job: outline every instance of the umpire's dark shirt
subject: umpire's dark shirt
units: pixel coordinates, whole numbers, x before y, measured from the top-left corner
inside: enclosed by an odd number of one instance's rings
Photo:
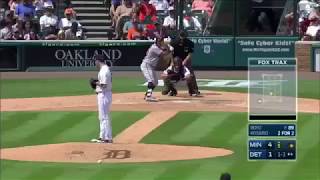
[[[186,37],[181,43],[179,38],[177,38],[171,42],[170,45],[174,48],[173,55],[174,57],[178,57],[177,56],[183,60],[187,57],[189,53],[193,53],[194,49],[194,43]]]

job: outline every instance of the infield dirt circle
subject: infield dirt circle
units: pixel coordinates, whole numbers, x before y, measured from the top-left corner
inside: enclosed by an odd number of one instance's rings
[[[150,144],[145,144],[139,143],[141,139],[173,117],[180,111],[214,111],[243,112],[247,112],[247,94],[239,93],[204,91],[202,97],[189,97],[186,92],[182,92],[176,97],[161,96],[158,92],[154,95],[159,98],[159,102],[145,102],[143,99],[143,93],[128,93],[114,94],[113,99],[112,110],[123,111],[150,111],[149,114],[126,129],[114,138],[114,144],[100,144],[84,142],[72,142],[60,144],[55,144],[31,146],[1,149],[1,159],[17,160],[24,161],[59,162],[94,163],[148,162],[211,158],[221,156],[226,156],[232,154],[232,150],[221,148],[217,148],[194,146],[185,146]],[[59,97],[37,98],[9,99],[1,99],[1,111],[97,111],[95,94],[86,96],[79,96]],[[308,99],[298,99],[299,111],[304,112],[308,112],[319,113],[319,109],[316,108],[320,101]]]

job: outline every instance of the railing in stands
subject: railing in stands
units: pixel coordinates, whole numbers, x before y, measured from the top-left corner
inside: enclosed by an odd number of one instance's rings
[[[211,24],[213,25],[217,18],[219,10],[220,10],[222,4],[221,2],[223,1],[219,0],[216,0],[215,3],[215,5],[213,9],[212,10],[212,14],[207,23],[203,32],[203,36],[204,35],[208,34],[207,31],[209,27],[210,23]]]
[[[287,28],[286,15],[291,11],[293,12],[294,7],[293,9],[292,4],[292,0],[287,0],[282,13],[278,26],[276,35],[277,34],[278,35],[287,35]]]

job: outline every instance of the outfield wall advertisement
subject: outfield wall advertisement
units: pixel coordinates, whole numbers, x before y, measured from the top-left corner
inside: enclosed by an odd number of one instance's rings
[[[139,52],[145,52],[149,46],[143,46],[133,47],[135,46],[129,48],[125,47],[118,46],[116,47],[89,47],[85,48],[79,47],[56,47],[44,48],[39,51],[39,48],[31,47],[26,47],[25,55],[26,65],[34,67],[39,66],[46,66],[69,67],[91,67],[95,66],[94,62],[94,58],[97,54],[104,55],[106,63],[111,66],[138,66],[141,62],[144,56],[144,53],[136,53]]]
[[[193,65],[199,67],[233,67],[234,65],[234,53],[233,49],[234,43],[234,38],[232,37],[191,37],[193,38],[189,38],[194,42],[195,48],[193,55]]]
[[[26,67],[44,67],[42,66],[69,68],[78,67],[95,67],[94,59],[97,54],[103,55],[106,63],[112,66],[139,66],[146,52],[150,45],[150,42],[141,43],[133,42],[104,42],[72,43],[46,42],[35,46],[26,46],[24,49],[24,54]]]
[[[90,68],[94,66],[93,58],[97,54],[101,54],[105,56],[105,60],[109,65],[123,67],[121,66],[137,67],[137,69],[153,41],[121,41],[89,40],[87,41],[0,41],[0,47],[2,51],[0,54],[0,70],[6,70],[7,68],[25,70],[31,67],[35,67],[40,68],[45,67],[61,69],[78,70],[89,67]],[[294,45],[297,38],[279,37],[266,38],[266,37],[257,38],[241,37],[237,38],[224,36],[226,37],[189,37],[194,42],[195,46],[194,52],[192,57],[194,69],[232,68],[247,67],[248,58],[255,57],[294,57]]]
[[[290,37],[291,38],[285,37],[269,37],[271,38],[265,37],[238,37],[236,38],[235,49],[235,58],[236,56],[235,66],[247,66],[248,62],[248,58],[257,57],[280,57],[291,58],[295,57],[295,42],[299,39]]]

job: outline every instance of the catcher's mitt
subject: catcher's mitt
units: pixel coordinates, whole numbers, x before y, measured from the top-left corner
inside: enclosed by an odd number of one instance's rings
[[[181,80],[181,75],[180,77],[179,73],[175,73],[174,71],[170,70],[168,70],[168,77],[169,77],[171,81],[173,81],[177,82]]]
[[[96,89],[96,83],[99,81],[97,79],[91,78],[89,81],[90,86],[92,89]]]

